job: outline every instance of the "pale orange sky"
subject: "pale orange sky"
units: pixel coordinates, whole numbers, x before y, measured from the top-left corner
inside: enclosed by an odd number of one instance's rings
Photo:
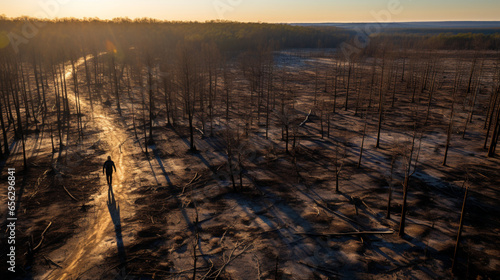
[[[193,20],[201,21],[219,19],[242,21],[284,22],[371,22],[380,20],[376,15],[391,15],[382,19],[392,21],[436,21],[459,20],[500,20],[500,0],[478,0],[474,1],[458,0],[355,0],[348,1],[334,0],[184,0],[144,0],[140,1],[122,0],[0,0],[1,14],[11,17],[23,15],[48,18],[63,17],[98,17],[104,19],[111,19],[115,17],[126,17],[133,18],[148,17],[166,20]]]

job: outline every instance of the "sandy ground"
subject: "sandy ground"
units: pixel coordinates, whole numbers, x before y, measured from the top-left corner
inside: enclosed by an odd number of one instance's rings
[[[21,279],[193,279],[267,279],[448,279],[459,220],[466,177],[470,190],[457,278],[474,279],[478,277],[496,279],[500,268],[500,240],[498,159],[486,157],[483,148],[486,92],[479,96],[476,115],[463,140],[462,133],[467,111],[458,108],[447,166],[442,165],[450,100],[448,83],[457,54],[443,55],[443,64],[450,65],[442,86],[435,95],[430,124],[422,128],[418,165],[410,180],[406,237],[400,238],[397,234],[401,209],[405,156],[396,157],[392,179],[390,171],[392,156],[397,150],[405,154],[412,139],[411,104],[403,82],[399,85],[395,107],[386,109],[381,136],[381,148],[375,148],[378,114],[370,112],[361,167],[357,168],[364,121],[354,110],[356,92],[351,93],[352,104],[347,112],[340,108],[345,100],[345,88],[340,88],[337,114],[331,116],[330,137],[320,137],[320,111],[312,106],[315,71],[335,64],[328,56],[286,58],[291,52],[284,52],[280,60],[296,62],[288,64],[290,86],[296,94],[293,113],[294,122],[299,124],[312,109],[310,120],[298,130],[294,155],[285,153],[278,118],[273,113],[268,140],[265,136],[264,117],[238,145],[243,157],[242,186],[234,190],[228,175],[223,116],[215,117],[215,136],[195,138],[199,152],[190,154],[187,127],[182,121],[172,129],[160,115],[155,124],[155,145],[149,147],[150,154],[144,155],[144,139],[136,139],[132,126],[131,105],[140,101],[126,98],[122,101],[122,117],[117,112],[115,106],[95,105],[92,113],[87,99],[82,102],[88,134],[82,141],[59,150],[59,160],[54,159],[47,134],[36,137],[31,135],[27,142],[36,175],[27,176],[20,211],[20,232],[27,241],[31,237],[35,246],[48,223],[52,222],[40,247],[34,254]],[[100,169],[107,155],[111,155],[118,168],[110,194]],[[22,160],[19,143],[15,143],[13,151],[5,166],[19,165]],[[336,157],[342,168],[340,175],[340,193],[335,193],[335,161]],[[389,186],[392,190],[391,218],[385,218]],[[247,85],[242,79],[236,86],[235,92],[244,97]],[[238,123],[239,103],[232,104],[232,122]],[[75,202],[61,189],[62,184],[80,201]],[[425,111],[427,93],[423,93],[420,110]],[[319,94],[329,100],[332,92]],[[359,65],[369,73],[371,67]],[[36,167],[38,161],[49,166]],[[55,202],[46,203],[51,194]]]

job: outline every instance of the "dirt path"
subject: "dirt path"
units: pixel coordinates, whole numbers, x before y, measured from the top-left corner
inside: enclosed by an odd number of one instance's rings
[[[112,268],[103,262],[107,252],[117,249],[121,263],[126,261],[125,244],[129,244],[135,236],[133,226],[127,222],[135,213],[133,189],[138,183],[134,178],[140,178],[138,164],[132,155],[139,150],[133,143],[126,131],[119,123],[113,123],[113,119],[106,116],[105,110],[94,105],[94,119],[91,123],[101,129],[100,137],[101,145],[109,146],[109,152],[102,157],[104,162],[105,156],[110,155],[115,163],[118,172],[114,173],[112,192],[108,191],[105,176],[101,176],[100,183],[102,187],[98,193],[91,197],[93,206],[86,218],[81,221],[79,230],[82,230],[71,238],[67,243],[57,250],[51,253],[49,257],[62,266],[44,273],[37,279],[94,279]],[[82,111],[90,115],[90,106],[85,100],[81,99]],[[71,68],[66,69],[66,79],[72,78]],[[71,102],[75,102],[74,93],[68,95]],[[95,168],[101,170],[102,165]],[[77,64],[83,63],[83,58]]]

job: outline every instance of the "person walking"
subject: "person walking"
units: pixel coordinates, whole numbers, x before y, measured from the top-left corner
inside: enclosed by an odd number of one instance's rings
[[[108,156],[107,161],[104,163],[103,168],[103,175],[105,171],[106,173],[106,177],[108,185],[109,186],[111,187],[112,185],[112,181],[113,167],[115,172],[116,172],[116,167],[110,156]]]

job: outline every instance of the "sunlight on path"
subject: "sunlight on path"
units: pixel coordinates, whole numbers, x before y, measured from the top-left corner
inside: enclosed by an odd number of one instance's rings
[[[89,213],[81,227],[82,231],[71,238],[67,243],[57,250],[51,253],[52,259],[62,259],[62,269],[51,270],[39,279],[76,279],[81,277],[86,278],[84,273],[103,264],[105,253],[110,249],[116,250],[115,228],[117,222],[120,228],[120,238],[122,225],[121,221],[113,221],[108,208],[111,202],[108,201],[108,188],[105,181],[105,177],[101,175],[101,191],[93,196],[95,214]],[[94,106],[94,118],[93,123],[103,130],[100,140],[108,143],[112,150],[108,153],[116,163],[117,170],[114,174],[113,189],[116,202],[116,210],[122,213],[121,219],[123,221],[123,212],[129,217],[134,215],[134,209],[128,201],[128,193],[132,186],[123,185],[134,180],[126,175],[132,174],[131,165],[133,160],[120,145],[128,138],[127,132],[112,123],[97,106]],[[80,99],[82,111],[90,112],[90,106],[84,99]],[[72,75],[71,64],[66,69],[66,79],[70,79]],[[75,67],[81,66],[84,61],[83,57],[76,62]],[[74,93],[68,95],[72,102],[76,103]],[[126,244],[127,240],[123,241],[119,240],[118,245],[122,242]],[[92,59],[91,54],[86,59]],[[84,226],[85,222],[89,226]],[[87,277],[93,278],[89,274]]]

